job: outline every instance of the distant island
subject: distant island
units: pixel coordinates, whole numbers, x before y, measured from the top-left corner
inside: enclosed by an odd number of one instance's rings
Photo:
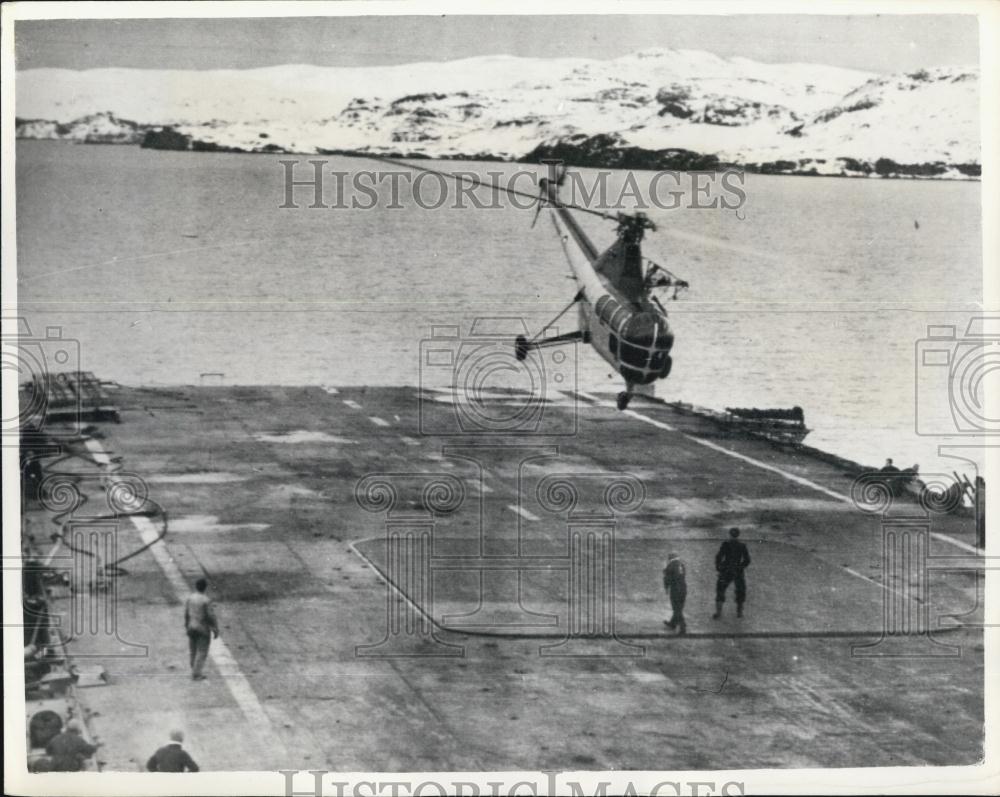
[[[608,61],[488,56],[442,63],[370,68],[342,68],[295,65],[248,70],[202,71],[115,69],[86,70],[38,69],[17,73],[17,137],[135,145],[153,149],[221,152],[386,155],[399,157],[534,162],[556,157],[573,166],[633,169],[718,169],[732,167],[760,173],[952,179],[979,179],[981,172],[979,129],[979,73],[976,67],[940,67],[903,74],[879,75],[814,64],[766,64],[697,51],[656,49]]]

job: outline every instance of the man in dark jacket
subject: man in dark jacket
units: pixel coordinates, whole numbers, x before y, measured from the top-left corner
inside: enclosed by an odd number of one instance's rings
[[[170,735],[171,742],[157,750],[149,760],[146,765],[147,770],[153,772],[167,772],[171,773],[192,772],[199,772],[199,767],[188,753],[183,749],[182,744],[184,737],[182,732],[178,730],[173,730]]]
[[[715,563],[718,574],[716,593],[716,611],[712,619],[719,619],[724,601],[727,588],[730,583],[735,583],[735,597],[737,608],[737,617],[743,617],[743,605],[746,599],[746,586],[744,572],[751,560],[746,545],[738,540],[740,532],[738,528],[732,528],[729,533],[731,538],[723,542],[716,556]]]
[[[670,620],[664,622],[669,628],[678,630],[678,635],[686,635],[686,624],[683,611],[686,600],[687,587],[686,582],[686,569],[684,564],[679,558],[677,553],[671,552],[668,556],[668,562],[663,572],[663,580],[664,588],[668,595],[671,603],[672,613]]]
[[[907,480],[900,469],[895,466],[891,458],[887,458],[885,464],[879,471],[883,476],[883,482],[891,494],[897,497],[902,494],[904,484]]]
[[[84,760],[92,756],[97,751],[97,746],[87,742],[82,738],[80,725],[74,721],[67,723],[65,730],[52,738],[46,746],[46,752],[51,760],[51,771],[64,772],[73,772],[80,771]]]

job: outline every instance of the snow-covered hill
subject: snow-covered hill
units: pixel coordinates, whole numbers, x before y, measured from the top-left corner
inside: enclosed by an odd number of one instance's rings
[[[84,143],[120,143],[131,144],[140,143],[143,139],[146,128],[128,120],[120,119],[110,112],[103,112],[85,116],[67,123],[39,119],[17,120],[17,136],[22,138],[68,140]]]
[[[192,71],[105,69],[83,71],[39,69],[17,73],[18,136],[129,143],[168,148],[300,152],[373,152],[446,158],[535,159],[556,151],[573,164],[657,168],[734,164],[764,171],[957,177],[979,175],[978,72],[975,68],[941,68],[904,75],[883,76],[815,64],[764,64],[740,58],[726,59],[701,51],[655,49],[608,61],[488,56],[449,62],[372,68],[338,68],[295,65],[248,70]]]

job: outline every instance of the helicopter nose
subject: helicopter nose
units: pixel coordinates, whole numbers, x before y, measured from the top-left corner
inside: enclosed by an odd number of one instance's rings
[[[672,359],[669,354],[664,357],[664,363],[659,374],[659,378],[663,379],[668,377],[671,371],[672,367]]]

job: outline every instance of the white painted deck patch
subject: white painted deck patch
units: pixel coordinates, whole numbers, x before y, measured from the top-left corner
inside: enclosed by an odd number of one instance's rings
[[[650,671],[636,670],[631,673],[631,674],[634,679],[643,683],[660,683],[667,682],[667,678],[663,673]]]
[[[449,388],[426,388],[423,393],[416,394],[420,399],[445,404],[460,405],[485,403],[499,406],[536,407],[540,405],[576,408],[577,402],[575,396],[560,390],[546,389],[531,393],[524,391],[493,391],[485,389],[470,393],[463,390],[456,391]]]
[[[513,504],[509,504],[506,508],[509,510],[530,521],[539,521],[538,517],[529,511]]]
[[[222,471],[203,472],[164,474],[153,474],[145,477],[147,481],[159,483],[196,484],[211,484],[237,482],[247,480],[250,475],[243,475]]]
[[[290,432],[275,434],[255,434],[254,438],[262,442],[294,444],[298,443],[329,443],[341,445],[356,444],[357,441],[351,439],[328,434],[321,431],[295,430]]]
[[[271,524],[261,523],[229,524],[220,523],[218,517],[213,515],[183,515],[169,518],[169,532],[190,533],[245,531],[261,531],[269,528]]]

